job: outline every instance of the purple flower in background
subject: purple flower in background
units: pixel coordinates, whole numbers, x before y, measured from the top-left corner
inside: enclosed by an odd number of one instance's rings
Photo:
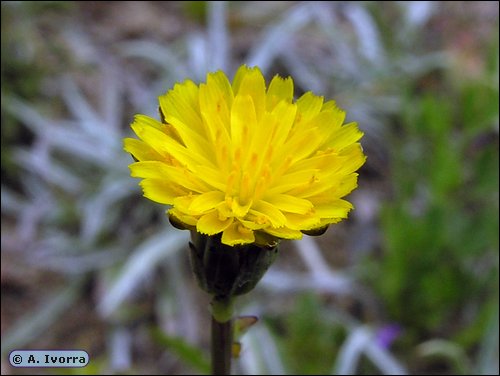
[[[377,331],[376,336],[376,341],[381,347],[388,348],[390,347],[394,340],[398,338],[401,334],[403,330],[399,324],[395,323],[391,323],[383,326]]]

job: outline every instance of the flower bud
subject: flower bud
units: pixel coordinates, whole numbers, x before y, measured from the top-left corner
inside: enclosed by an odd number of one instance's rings
[[[253,289],[277,257],[278,251],[278,246],[276,242],[265,245],[250,244],[237,246],[229,246],[221,242],[221,234],[212,236],[204,235],[192,230],[192,242],[190,242],[190,256],[192,268],[199,285],[203,290],[219,299],[228,298],[248,293]]]

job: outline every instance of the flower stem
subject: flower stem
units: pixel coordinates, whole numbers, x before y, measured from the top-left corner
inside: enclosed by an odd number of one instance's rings
[[[232,330],[232,303],[231,299],[220,300],[216,298],[212,302],[212,307],[211,340],[212,375],[231,375],[231,364],[233,335]],[[221,318],[220,313],[221,311],[225,313]]]

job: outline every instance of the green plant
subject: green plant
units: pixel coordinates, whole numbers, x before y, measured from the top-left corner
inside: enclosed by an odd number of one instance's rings
[[[494,70],[487,73],[485,79],[461,81],[457,86],[446,83],[446,92],[424,89],[423,95],[407,97],[406,104],[393,132],[391,155],[392,195],[383,207],[381,227],[383,234],[383,256],[374,280],[390,319],[403,325],[407,335],[413,342],[438,337],[456,340],[471,351],[481,340],[493,312],[491,308],[498,300],[498,228],[499,224],[498,203],[499,162],[498,139],[498,86],[491,85],[490,77],[497,75]]]

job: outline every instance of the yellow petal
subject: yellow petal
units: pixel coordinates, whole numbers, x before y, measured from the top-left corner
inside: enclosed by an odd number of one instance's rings
[[[310,92],[306,92],[296,102],[298,107],[296,123],[296,127],[300,127],[305,124],[311,119],[319,113],[322,107],[324,98],[321,96],[317,96]]]
[[[329,184],[318,185],[318,187],[312,187],[312,189],[307,189],[302,192],[298,193],[298,197],[306,198],[313,203],[314,206],[321,204],[328,203],[337,198],[341,198],[347,195],[357,187],[357,178],[358,174],[354,173],[346,176],[337,176],[335,181],[332,180]]]
[[[344,174],[348,174],[353,172],[359,169],[366,161],[366,157],[363,153],[362,147],[359,143],[355,143],[348,146],[343,149],[339,154],[341,156],[346,157],[345,163],[342,163],[336,171],[336,173]]]
[[[231,205],[231,209],[233,213],[236,217],[244,217],[248,212],[253,202],[251,201],[245,204],[240,204],[238,199],[237,198],[232,200]]]
[[[320,171],[329,171],[335,164],[339,164],[341,161],[345,160],[345,157],[341,157],[335,153],[331,152],[326,153],[316,154],[315,155],[305,159],[298,161],[290,166],[291,167],[287,170],[287,174],[301,171],[306,170],[312,170],[312,169]]]
[[[135,123],[131,126],[135,132],[144,142],[148,144],[160,154],[166,157],[171,155],[181,163],[192,169],[198,165],[213,165],[213,163],[209,161],[201,155],[198,154],[188,149],[164,133],[157,129],[141,123]]]
[[[276,75],[272,80],[268,88],[266,101],[266,105],[267,111],[271,111],[280,101],[284,101],[288,103],[291,103],[293,99],[293,90],[294,92],[293,80],[289,77],[283,78],[278,75]]]
[[[134,120],[132,124],[132,128],[134,128],[133,125],[136,124],[140,124],[144,126],[152,127],[162,132],[166,133],[165,130],[165,125],[163,124],[159,121],[146,115],[139,114],[134,116]]]
[[[163,180],[167,184],[177,184],[186,188],[187,190],[202,193],[210,189],[203,181],[185,169],[181,169],[176,167],[170,166],[165,163],[157,161],[141,161],[129,165],[132,177],[151,178],[158,180]]]
[[[158,179],[146,178],[139,183],[143,190],[145,197],[153,201],[164,204],[173,204],[175,199],[181,195],[185,195],[188,193],[185,188],[182,187],[177,184],[173,183],[163,180]]]
[[[226,96],[217,85],[206,85],[202,84],[200,87],[199,102],[200,100],[200,109],[207,135],[207,139],[213,144],[217,164],[220,170],[227,171],[230,167],[230,160],[228,156],[231,145],[230,130],[230,111],[231,105],[224,96]],[[233,99],[231,94],[230,102],[232,103]]]
[[[304,184],[293,189],[286,193],[290,195],[310,200],[314,205],[318,202],[312,200],[312,197],[317,198],[317,195],[330,194],[330,201],[332,197],[331,194],[336,191],[336,187],[339,186],[343,176],[338,174],[331,174],[328,176],[322,176],[319,172],[315,179],[310,181],[308,184]],[[339,197],[338,195],[333,197]]]
[[[320,229],[326,226],[327,225],[334,224],[339,222],[342,221],[343,218],[327,218],[325,219],[321,219],[320,224],[316,229]],[[313,229],[312,229],[310,230],[315,230]]]
[[[335,134],[337,134],[341,126],[343,119],[340,112],[326,111],[317,114],[306,121],[303,129],[296,130],[289,138],[283,147],[280,155],[275,158],[282,158],[286,155],[293,155],[292,164],[310,156],[317,151]]]
[[[191,203],[189,207],[189,210],[194,213],[200,213],[198,214],[204,213],[210,210],[212,210],[224,200],[224,193],[217,191],[210,191],[196,196]]]
[[[200,114],[198,94],[199,90],[198,86],[191,81],[189,79],[183,83],[174,85],[174,88],[165,94],[159,97],[160,108],[167,122],[170,123],[172,118],[176,118],[180,120],[184,123],[190,125],[194,131],[202,135],[203,135],[204,131]]]
[[[307,125],[307,127],[316,127],[320,130],[322,137],[322,141],[318,148],[326,141],[330,139],[333,134],[337,134],[340,130],[345,118],[345,113],[338,111],[321,111],[321,112],[312,119],[311,119]]]
[[[323,105],[321,109],[321,111],[336,111],[345,112],[339,108],[334,100],[330,100],[328,101],[323,103]]]
[[[247,220],[239,218],[238,220],[246,227],[253,230],[259,230],[269,226],[269,222],[267,219],[264,221],[259,220],[256,216],[250,215],[248,217],[251,217]]]
[[[223,101],[226,103],[228,108],[231,108],[232,104],[233,97],[234,97],[232,88],[230,83],[226,75],[221,71],[216,72],[207,74],[207,85],[210,87],[216,88],[217,90],[222,96]]]
[[[207,184],[214,188],[218,190],[225,191],[226,186],[225,181],[225,176],[220,170],[204,165],[197,165],[192,171],[194,175]]]
[[[268,157],[266,160],[266,156],[270,153],[269,149],[273,148],[272,139],[276,133],[279,121],[275,114],[266,112],[261,119],[259,123],[253,131],[252,134],[252,143],[249,155],[251,162],[253,153],[256,157],[254,167],[251,167],[256,175],[257,174],[262,164],[271,162]]]
[[[323,139],[317,128],[308,128],[306,130],[294,133],[286,142],[275,156],[275,160],[282,161],[288,156],[292,156],[292,163],[305,158],[309,157],[312,153],[316,151]]]
[[[347,214],[353,207],[351,203],[341,199],[339,199],[325,204],[315,205],[315,213],[318,217],[323,218],[347,218]]]
[[[174,117],[170,117],[169,121],[178,133],[183,141],[184,146],[193,153],[203,156],[207,160],[215,162],[214,144],[207,141],[207,137],[205,134],[201,135],[194,131],[192,126],[186,124],[182,121]]]
[[[235,96],[237,94],[239,90],[244,77],[249,73],[250,69],[249,67],[245,65],[241,65],[236,72],[233,79],[232,84],[232,90]]]
[[[222,125],[229,130],[230,117],[230,113],[232,106],[233,98],[233,94],[228,82],[224,75],[216,73],[207,77],[207,84],[200,84],[199,99],[200,113],[206,117],[211,116],[206,119],[204,117],[207,133],[212,135],[213,140],[219,130],[217,126]],[[215,128],[211,126],[210,122],[214,122]],[[209,123],[205,122],[209,119]]]
[[[129,138],[124,138],[124,150],[131,154],[136,159],[140,161],[150,160],[154,160],[159,161],[166,159],[146,143],[140,140]]]
[[[179,196],[174,199],[174,207],[181,211],[182,212],[189,215],[196,215],[196,213],[189,212],[189,208],[192,202],[195,198],[196,196],[192,194],[187,194],[189,195]]]
[[[234,101],[231,113],[231,137],[235,151],[239,148],[243,150],[248,150],[250,139],[251,129],[255,129],[257,125],[256,114],[252,97],[248,95],[237,95],[234,100]]]
[[[265,80],[259,68],[255,67],[253,68],[239,69],[236,74],[235,78],[233,81],[233,89],[235,96],[242,95],[242,96],[249,95],[252,99],[257,117],[258,120],[264,113],[266,104],[265,102],[266,98],[265,89]]]
[[[327,146],[339,151],[352,144],[357,142],[364,134],[358,128],[357,123],[349,123],[344,125],[340,128],[334,133],[330,136],[326,143]]]
[[[306,230],[318,227],[320,222],[320,218],[315,214],[304,215],[302,214],[286,213],[287,222],[286,227],[290,229],[299,231]]]
[[[353,191],[357,187],[357,183],[358,173],[353,173],[346,176],[338,177],[337,178],[334,183],[332,182],[327,188],[320,191],[314,192],[306,192],[299,197],[306,197],[314,204],[324,203],[327,202],[331,202],[333,198],[341,198],[347,195]]]
[[[273,109],[272,113],[276,118],[278,120],[275,134],[272,140],[272,143],[275,148],[280,148],[282,144],[286,141],[289,135],[291,129],[293,125],[296,114],[297,106],[293,104],[282,101]],[[262,125],[267,128],[267,124]]]
[[[193,216],[187,215],[176,208],[175,207],[168,210],[168,213],[175,217],[177,220],[188,225],[192,226],[196,226],[198,219],[198,218]]]
[[[263,230],[263,231],[279,238],[290,239],[301,239],[303,235],[300,231],[284,227],[276,228],[269,227],[264,229]]]
[[[223,220],[220,219],[219,215],[217,210],[212,210],[212,211],[204,215],[198,220],[197,225],[197,231],[203,234],[214,235],[219,233],[227,229],[233,222],[233,218],[227,218]]]
[[[277,194],[270,196],[265,196],[265,199],[279,210],[292,213],[305,214],[311,211],[313,207],[312,203],[310,201],[289,195],[283,194]]]
[[[258,216],[262,215],[269,219],[273,227],[279,227],[283,226],[286,222],[286,218],[280,210],[270,203],[262,200],[253,205],[249,212],[254,215]]]
[[[234,221],[228,228],[224,230],[221,241],[225,244],[232,246],[238,245],[249,244],[255,242],[255,238],[253,230],[247,228],[237,221]]]
[[[343,178],[337,188],[336,193],[337,197],[341,198],[347,195],[353,191],[357,186],[358,176],[360,174],[354,173],[351,174]]]
[[[303,170],[284,175],[277,179],[275,183],[271,185],[271,187],[266,190],[266,195],[272,195],[282,193],[286,193],[293,189],[307,185],[313,183],[317,179],[318,169],[311,169],[309,170]]]

